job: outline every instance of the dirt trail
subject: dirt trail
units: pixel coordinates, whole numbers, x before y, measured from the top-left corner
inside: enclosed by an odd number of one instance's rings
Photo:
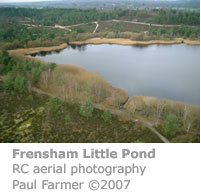
[[[37,93],[39,94],[46,95],[52,97],[54,97],[54,95],[43,91],[35,87],[33,87],[32,90]]]
[[[85,25],[90,24],[88,23],[79,23],[81,24],[76,24],[67,26],[65,26],[69,28],[74,27]]]
[[[98,22],[93,22],[97,25],[96,26],[93,32],[94,34],[96,32],[99,26]]]
[[[178,27],[182,25],[167,25],[157,24],[147,23],[132,21],[118,20],[109,20],[104,22],[122,22],[136,24],[149,26],[162,27]]]
[[[150,121],[146,120],[141,120],[131,117],[129,114],[122,110],[116,110],[112,109],[110,110],[112,114],[116,115],[123,119],[129,120],[135,122],[139,122],[149,129],[150,130],[155,134],[165,143],[170,143],[169,140],[159,133],[154,127],[154,123]],[[94,104],[94,107],[98,109],[103,110],[108,109],[104,107],[103,106],[98,104]]]
[[[53,28],[62,29],[68,31],[73,31],[67,27],[69,26],[63,26],[56,24],[54,26],[50,26],[38,25],[29,24],[25,24],[23,25],[29,27],[27,28],[40,27]]]
[[[90,23],[81,23],[79,24],[72,25],[66,26],[62,26],[58,25],[56,26],[55,24],[55,28],[59,28],[59,27],[63,29],[65,29],[71,31],[73,31],[69,28],[76,27],[90,24]],[[93,32],[94,34],[99,26],[98,22],[97,21],[95,21],[91,23],[94,23],[96,26],[94,30]]]
[[[62,25],[54,24],[56,25],[52,28],[56,28],[63,29],[68,31],[72,31],[72,30],[65,26],[60,26]]]
[[[80,26],[86,25],[91,23],[81,23],[79,24],[70,25],[66,26],[63,26],[56,24],[53,26],[36,25],[30,24],[25,24],[23,25],[28,26],[28,28],[36,27],[40,27],[55,28],[63,29],[69,31],[73,31],[69,28]],[[113,19],[115,20],[111,20],[103,21],[104,22],[121,22],[135,24],[150,26],[161,27],[178,27],[182,25],[169,25],[155,24],[140,22],[133,21],[119,20]],[[96,32],[99,26],[99,25],[97,21],[93,21],[92,23],[96,24],[96,26],[93,32],[94,33]]]
[[[162,135],[153,127],[153,123],[149,121],[145,120],[140,120],[141,124],[142,123],[147,127],[154,133],[165,143],[170,143],[169,140]]]
[[[30,24],[23,24],[29,28],[36,27],[42,27],[51,28],[55,28],[62,29],[68,31],[73,31],[69,28],[76,27],[86,25],[91,24],[89,23],[82,23],[78,24],[71,25],[65,26],[63,26],[56,24],[53,26],[36,25]],[[97,21],[95,21],[91,23],[94,23],[96,26],[93,32],[94,33],[96,32],[99,26],[98,22]]]
[[[130,117],[131,116],[127,113],[121,110],[118,110],[112,109],[110,110],[112,114],[116,115],[125,119],[126,118],[128,120],[135,122],[139,122],[141,123],[155,134],[165,143],[171,143],[167,140],[168,139],[163,136],[153,127],[153,123],[149,121],[145,120],[140,120]],[[37,93],[45,95],[52,97],[55,95],[42,91],[41,89],[40,89],[33,87],[32,90]],[[98,109],[103,110],[108,109],[103,106],[98,104],[94,104],[94,107]]]

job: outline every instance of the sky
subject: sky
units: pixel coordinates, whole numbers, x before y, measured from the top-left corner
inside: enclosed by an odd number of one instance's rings
[[[50,0],[0,0],[0,2],[36,2],[39,1],[37,2],[42,1],[52,1]]]
[[[47,1],[53,1],[53,0],[0,0],[0,3],[7,2],[34,2]],[[59,0],[55,0],[54,1],[58,1]],[[170,0],[168,1],[172,1],[174,0]]]

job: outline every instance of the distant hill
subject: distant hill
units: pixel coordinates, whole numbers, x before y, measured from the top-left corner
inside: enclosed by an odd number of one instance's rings
[[[7,2],[6,4],[6,0],[0,2],[0,6],[7,7],[27,7],[40,8],[47,7],[68,8],[79,8],[86,9],[90,8],[103,9],[113,9],[117,8],[128,9],[139,9],[160,8],[194,8],[199,9],[200,7],[200,1],[198,0],[100,0],[48,0],[43,0],[35,2]]]

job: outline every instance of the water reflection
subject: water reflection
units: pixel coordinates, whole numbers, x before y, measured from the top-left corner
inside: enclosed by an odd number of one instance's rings
[[[170,99],[187,102],[199,105],[200,97],[200,47],[196,46],[183,44],[173,45],[159,45],[127,46],[103,44],[101,45],[82,45],[78,46],[72,45],[61,51],[36,54],[36,56],[50,62],[55,62],[59,64],[73,64],[82,66],[89,70],[98,72],[102,75],[113,85],[125,89],[129,92],[129,96],[136,94],[140,95],[151,96]]]
[[[69,47],[67,48],[73,48],[71,49],[77,50],[81,52],[86,50],[86,46],[88,45],[78,45],[72,44],[67,46]]]
[[[136,44],[138,45],[131,45],[132,48],[137,48],[142,49],[147,48],[151,45],[142,45]]]
[[[33,53],[29,55],[33,57],[39,56],[42,57],[48,56],[46,55],[58,54],[65,49],[60,49],[62,50],[48,51],[41,51],[37,53]]]

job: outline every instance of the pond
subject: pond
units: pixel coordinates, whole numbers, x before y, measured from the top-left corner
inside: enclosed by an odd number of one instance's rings
[[[109,82],[114,86],[125,89],[129,92],[129,96],[136,95],[154,96],[153,97],[172,99],[176,101],[180,101],[198,105],[200,104],[200,45],[187,45],[185,44],[171,45],[128,46],[105,44],[100,45],[84,45],[78,46],[72,45],[61,51],[49,52],[43,52],[32,55],[43,59],[48,62],[55,62],[59,64],[72,64],[79,65],[91,71],[99,72]]]

